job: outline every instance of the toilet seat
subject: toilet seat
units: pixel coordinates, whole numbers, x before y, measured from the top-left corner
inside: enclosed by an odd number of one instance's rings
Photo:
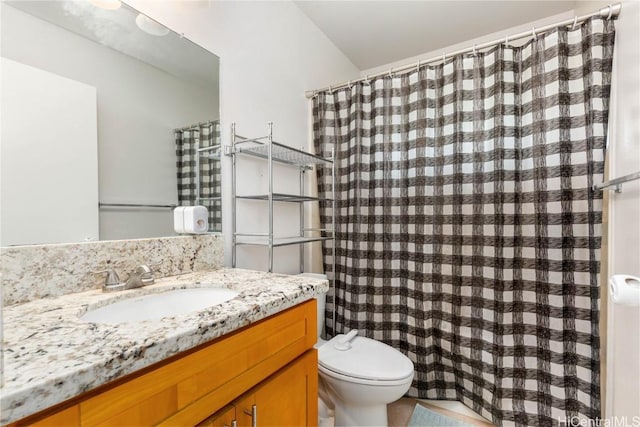
[[[394,385],[401,384],[413,377],[414,371],[413,363],[407,357],[397,350],[383,343],[367,338],[358,336],[351,341],[351,347],[347,350],[337,350],[334,344],[345,335],[338,335],[321,346],[318,350],[319,370],[325,374],[351,382],[362,384],[379,385]]]
[[[318,338],[316,344],[315,343],[314,348],[318,349],[324,345],[328,342],[320,338]]]
[[[407,377],[395,380],[371,380],[360,378],[350,376],[339,373],[326,368],[319,364],[318,367],[319,372],[331,377],[356,384],[376,386],[395,386],[404,384],[408,381],[412,380],[413,376],[413,372]]]

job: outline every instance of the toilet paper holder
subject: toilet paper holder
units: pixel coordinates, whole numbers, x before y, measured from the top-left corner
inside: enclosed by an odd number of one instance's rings
[[[614,303],[629,306],[640,306],[640,278],[634,276],[623,274],[610,276],[609,283],[609,292]]]

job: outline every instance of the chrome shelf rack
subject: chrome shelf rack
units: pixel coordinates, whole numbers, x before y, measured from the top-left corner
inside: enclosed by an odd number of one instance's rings
[[[316,201],[320,201],[321,199],[316,197],[300,195],[296,195],[277,193],[273,193],[273,200],[280,202],[299,202]],[[240,199],[263,200],[268,200],[268,195],[264,194],[259,195],[253,195],[235,196]],[[324,200],[330,200],[329,198]]]
[[[293,148],[287,146],[272,140],[272,126],[270,125],[269,135],[262,137],[251,139],[246,138],[236,135],[235,148],[236,152],[253,156],[284,164],[302,167],[306,169],[311,169],[311,165],[329,165],[333,164],[333,159],[328,159]],[[265,138],[269,144],[264,143]]]
[[[318,241],[333,240],[333,252],[335,260],[335,237],[333,231],[335,227],[335,198],[325,199],[305,195],[305,173],[315,167],[327,167],[331,168],[333,186],[332,193],[335,188],[335,171],[333,158],[326,158],[287,146],[278,142],[273,141],[273,124],[268,122],[268,135],[255,138],[247,138],[236,134],[236,124],[232,123],[231,134],[231,144],[226,153],[232,157],[232,266],[236,268],[237,256],[237,246],[242,245],[253,245],[264,246],[268,248],[268,271],[273,273],[273,248],[289,245],[300,245],[300,271],[304,273],[304,244]],[[257,157],[267,160],[268,190],[267,194],[255,194],[241,195],[237,194],[237,163],[238,157],[243,155]],[[237,203],[239,199],[263,201],[267,201],[268,223],[268,233],[237,233]],[[300,228],[299,235],[287,237],[274,237],[274,206],[275,202],[299,203],[300,221]],[[331,203],[332,209],[332,229],[305,228],[305,205],[309,202],[319,202],[324,201]],[[287,194],[274,192],[274,164],[279,164],[296,167],[299,171],[299,194]]]

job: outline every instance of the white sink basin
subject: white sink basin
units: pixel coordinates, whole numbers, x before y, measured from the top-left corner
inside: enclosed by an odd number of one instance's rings
[[[226,288],[193,288],[169,291],[157,294],[151,294],[123,300],[89,311],[79,318],[87,322],[113,324],[158,319],[169,316],[173,316],[198,311],[230,300],[237,296],[239,292]]]

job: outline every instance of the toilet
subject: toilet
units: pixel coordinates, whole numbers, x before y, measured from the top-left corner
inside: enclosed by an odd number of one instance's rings
[[[409,390],[414,376],[414,366],[410,359],[397,350],[383,343],[358,335],[358,331],[354,330],[346,334],[339,335],[326,342],[319,338],[317,345],[319,365],[319,401],[320,424],[322,424],[328,407],[334,409],[335,426],[387,426],[387,404],[399,399]],[[325,294],[318,296],[318,336],[320,337],[324,324]],[[314,275],[313,277],[326,279],[325,275]]]

